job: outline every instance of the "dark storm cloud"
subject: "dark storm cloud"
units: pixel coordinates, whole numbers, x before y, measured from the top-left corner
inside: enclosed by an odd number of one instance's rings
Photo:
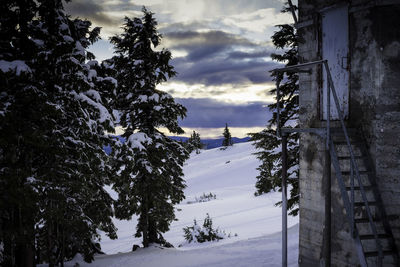
[[[266,103],[258,102],[247,104],[231,104],[207,98],[198,99],[188,98],[176,98],[175,100],[185,106],[190,107],[188,110],[187,117],[179,124],[182,126],[192,128],[200,127],[205,128],[213,128],[224,127],[226,122],[232,127],[264,127],[270,117]]]
[[[277,10],[278,13],[281,9],[283,4],[281,0],[262,0],[264,1],[256,0],[234,0],[236,1],[228,0],[218,0],[219,5],[217,7],[213,6],[216,0],[206,0],[206,5],[216,7],[226,15],[232,15],[241,14],[245,12],[253,12],[251,11],[267,8],[273,8]]]
[[[75,0],[68,3],[65,6],[66,11],[73,16],[80,17],[91,21],[97,24],[105,27],[109,26],[113,26],[117,27],[121,25],[122,20],[113,18],[106,13],[112,11],[140,11],[142,7],[133,4],[126,0],[114,5],[109,6],[105,6],[106,2],[93,0]]]
[[[272,81],[267,71],[279,65],[270,60],[269,55],[276,50],[266,41],[270,38],[265,38],[265,43],[257,43],[243,36],[247,36],[247,29],[236,29],[235,34],[220,30],[210,30],[215,26],[220,29],[225,27],[223,21],[219,19],[182,22],[177,23],[170,20],[170,12],[161,12],[164,5],[150,5],[148,9],[155,12],[157,16],[165,16],[165,21],[160,24],[159,31],[164,35],[163,45],[173,51],[186,52],[187,56],[174,58],[172,62],[178,74],[174,80],[191,84],[202,83],[206,85],[239,85],[251,83],[262,83]],[[65,5],[67,10],[72,16],[77,16],[91,20],[96,24],[105,28],[104,32],[110,33],[112,29],[120,28],[122,21],[107,12],[134,13],[141,10],[141,6],[134,5],[128,0],[112,3],[102,0],[75,0]],[[276,9],[283,4],[278,0],[255,1],[251,0],[240,0],[232,2],[231,0],[220,0],[217,5],[211,0],[204,0],[208,6],[218,9],[220,13],[227,16],[272,7]]]
[[[232,59],[228,57],[216,58],[218,57],[205,59],[199,62],[192,62],[188,59],[192,57],[190,55],[186,58],[179,58],[172,60],[172,62],[179,75],[173,79],[190,84],[202,83],[206,85],[241,84],[255,83],[257,84],[272,81],[268,71],[279,66],[277,63],[273,62],[254,59],[250,61],[238,60]],[[207,57],[207,55],[203,55],[203,57]]]
[[[202,28],[208,28],[210,25],[208,23],[197,21],[192,21],[188,23],[176,22],[172,22],[167,24],[159,25],[159,31],[163,33],[168,32],[173,34],[173,33],[182,31],[183,29],[188,32],[195,31]],[[168,14],[163,16],[166,17],[168,16],[168,19],[170,19]],[[163,17],[159,14],[155,14],[159,17]]]
[[[261,58],[265,58],[270,56],[272,52],[273,53],[277,51],[276,50],[272,48],[267,49],[251,52],[234,51],[229,53],[229,58],[234,59],[244,59]]]
[[[73,16],[75,16],[87,19],[93,22],[96,22],[100,24],[111,25],[115,23],[105,12],[101,4],[92,0],[78,0],[66,4],[65,8],[67,12]]]
[[[170,48],[175,49],[180,49],[189,52],[186,60],[196,62],[207,57],[207,58],[222,54],[229,50],[234,46],[249,47],[255,47],[255,45],[246,39],[232,34],[221,31],[195,32],[195,31],[183,31],[179,32],[171,32],[166,34],[167,41]]]
[[[237,35],[236,35],[222,31],[216,30],[211,30],[206,32],[188,31],[167,32],[166,37],[172,42],[171,44],[173,47],[184,48],[191,45],[202,44],[207,43],[205,44],[236,45],[243,45],[252,47],[255,45],[248,40]]]
[[[181,31],[175,32],[168,32],[164,34],[167,47],[173,50],[183,50],[188,54],[184,57],[179,57],[171,60],[178,74],[175,80],[191,84],[201,83],[207,85],[261,83],[272,81],[267,71],[280,65],[271,61],[266,60],[275,49],[267,44],[262,45],[252,42],[242,36],[215,30],[206,32],[186,31]]]

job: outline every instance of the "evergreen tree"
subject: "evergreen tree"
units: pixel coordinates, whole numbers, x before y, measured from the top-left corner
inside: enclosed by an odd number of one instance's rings
[[[88,262],[92,259],[94,253],[100,251],[97,242],[99,238],[98,229],[105,231],[112,238],[116,238],[115,229],[110,218],[113,214],[111,198],[104,189],[104,185],[110,182],[110,172],[103,146],[110,141],[104,131],[114,131],[110,115],[104,105],[106,101],[101,93],[110,90],[114,87],[114,83],[96,75],[96,71],[86,61],[94,57],[85,49],[98,39],[99,27],[89,31],[90,22],[77,19],[72,20],[65,14],[61,0],[51,1],[46,0],[32,1],[2,1],[1,10],[6,6],[18,17],[15,21],[22,26],[16,27],[12,19],[6,20],[5,27],[1,27],[1,35],[10,40],[9,44],[1,42],[1,53],[2,66],[0,77],[3,88],[0,99],[0,142],[1,146],[0,155],[1,168],[0,191],[1,196],[0,207],[0,242],[4,245],[3,264],[13,266],[31,266],[35,263],[47,262],[51,267],[71,258],[78,252],[82,253]]]
[[[182,166],[188,155],[184,147],[177,142],[165,136],[158,128],[163,126],[172,133],[179,134],[184,133],[178,124],[178,117],[184,118],[186,110],[182,105],[175,103],[173,99],[169,94],[156,89],[156,85],[177,74],[169,63],[171,56],[171,52],[165,49],[158,51],[153,50],[160,44],[161,36],[156,29],[157,23],[152,14],[143,7],[143,18],[125,19],[122,34],[111,38],[117,55],[106,62],[114,67],[118,82],[117,95],[114,106],[120,115],[120,125],[126,129],[122,136],[127,140],[124,144],[119,143],[114,152],[116,160],[115,166],[116,174],[114,188],[120,195],[115,205],[117,217],[121,219],[130,219],[134,214],[139,216],[135,237],[143,237],[143,247],[148,247],[150,243],[158,243],[164,245],[168,245],[161,234],[169,230],[170,223],[175,219],[174,205],[184,199],[183,190],[185,186],[183,178]]]
[[[250,134],[256,147],[262,151],[256,153],[262,164],[257,168],[260,172],[257,177],[256,188],[256,195],[269,192],[277,189],[281,190],[281,177],[282,173],[281,154],[281,140],[276,136],[277,113],[277,104],[276,102],[269,105],[270,112],[274,115],[268,122],[267,128],[258,133]],[[293,127],[297,127],[298,121],[298,75],[295,73],[285,73],[285,80],[282,74],[276,73],[271,73],[275,81],[280,79],[280,126],[288,128]],[[286,66],[294,65],[298,64],[298,40],[296,30],[294,25],[285,24],[283,25],[278,25],[279,30],[274,33],[272,37],[272,41],[276,48],[285,51],[281,54],[272,54],[271,56],[275,61],[286,63]],[[288,205],[289,214],[295,216],[298,214],[299,193],[298,180],[298,133],[293,133],[288,136],[288,183],[291,187]],[[287,2],[282,12],[290,12]],[[271,95],[276,95],[276,88],[270,90]]]
[[[233,145],[232,138],[227,124],[226,122],[226,126],[224,130],[223,135],[224,139],[222,143],[222,146],[226,147],[231,146]]]
[[[0,266],[31,266],[35,263],[33,257],[34,251],[34,222],[38,209],[36,205],[37,194],[32,187],[27,184],[28,178],[32,176],[31,151],[40,141],[36,133],[41,132],[43,126],[40,121],[33,120],[37,111],[44,107],[40,104],[44,99],[42,94],[31,89],[32,70],[26,62],[32,59],[31,52],[35,45],[28,38],[28,26],[36,11],[36,6],[30,1],[8,1],[0,1],[0,38],[0,150],[0,244],[2,245],[0,261]]]
[[[187,148],[189,152],[196,151],[196,154],[198,154],[200,153],[200,149],[201,149],[205,146],[201,143],[200,134],[193,131],[193,132],[187,142]]]
[[[98,251],[96,243],[99,238],[97,228],[107,232],[112,239],[116,237],[115,228],[111,220],[113,214],[111,198],[104,189],[104,185],[110,183],[110,171],[108,170],[107,157],[103,150],[104,145],[111,140],[105,135],[105,131],[113,132],[112,118],[104,105],[105,101],[100,93],[105,90],[113,88],[113,83],[97,76],[95,71],[85,61],[93,59],[93,55],[86,51],[86,48],[98,39],[99,28],[89,29],[91,25],[89,21],[83,21],[79,19],[71,20],[63,10],[62,1],[52,1],[40,0],[38,29],[35,38],[44,42],[36,63],[39,81],[43,81],[41,85],[49,92],[48,96],[56,107],[49,117],[54,123],[49,136],[49,142],[51,151],[42,165],[45,171],[37,176],[39,180],[37,186],[42,192],[39,203],[43,210],[41,217],[43,221],[39,228],[38,242],[42,249],[46,251],[42,257],[51,264],[56,264],[72,257],[78,252],[82,253],[87,261],[91,261],[94,253]]]

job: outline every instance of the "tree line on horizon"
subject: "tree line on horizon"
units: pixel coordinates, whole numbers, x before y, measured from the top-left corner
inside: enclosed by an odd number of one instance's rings
[[[202,149],[207,145],[201,142],[200,134],[193,130],[193,132],[190,137],[186,142],[183,142],[185,146],[188,150],[190,154],[193,150],[194,151],[198,154],[200,153],[200,149]],[[221,146],[225,147],[232,146],[233,144],[232,136],[231,135],[228,126],[227,122],[222,135],[223,137],[221,145]]]

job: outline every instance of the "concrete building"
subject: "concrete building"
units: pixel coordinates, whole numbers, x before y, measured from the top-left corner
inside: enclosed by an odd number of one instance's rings
[[[357,266],[365,264],[369,266],[400,266],[398,261],[400,244],[400,0],[298,0],[298,31],[300,38],[299,51],[300,61],[304,63],[327,60],[351,145],[356,165],[351,164],[352,160],[336,107],[333,95],[330,95],[330,112],[328,111],[328,75],[321,62],[301,68],[309,72],[301,72],[299,86],[300,128],[324,129],[327,125],[327,117],[330,113],[330,132],[333,142],[328,147],[333,151],[326,153],[326,136],[313,133],[302,133],[300,140],[300,210],[299,266],[324,266],[327,262],[327,248],[332,266]],[[324,202],[331,193],[331,223],[327,223]],[[329,190],[326,169],[331,167],[331,190]],[[363,185],[358,184],[357,171]],[[373,219],[369,220],[368,209]],[[365,193],[366,199],[363,198],[361,190]],[[352,173],[354,178],[353,186],[351,181]],[[342,187],[339,179],[343,180]]]

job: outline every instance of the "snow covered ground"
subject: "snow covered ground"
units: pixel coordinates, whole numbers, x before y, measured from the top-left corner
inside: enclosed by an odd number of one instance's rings
[[[163,249],[155,246],[130,252],[133,244],[141,245],[141,240],[133,237],[137,220],[125,221],[113,220],[118,229],[118,240],[112,240],[103,235],[101,244],[102,249],[107,255],[97,256],[95,262],[91,264],[86,264],[78,258],[66,265],[72,267],[75,262],[79,261],[80,266],[183,266],[187,267],[194,266],[281,266],[281,208],[273,205],[282,198],[279,192],[271,193],[256,197],[254,196],[256,179],[259,162],[253,154],[255,150],[251,143],[241,143],[222,151],[218,148],[204,151],[199,154],[192,154],[190,158],[185,165],[184,170],[187,187],[185,191],[186,199],[176,207],[178,221],[172,222],[170,231],[164,235],[167,241],[173,244],[175,248]],[[186,244],[184,238],[182,229],[187,226],[193,226],[193,218],[201,225],[207,213],[212,217],[214,227],[218,227],[234,237],[214,242],[198,244]],[[288,224],[290,228],[288,238],[289,266],[297,266],[298,248],[298,218],[288,217]],[[201,195],[211,193],[217,196],[213,199],[207,202],[195,202]]]

